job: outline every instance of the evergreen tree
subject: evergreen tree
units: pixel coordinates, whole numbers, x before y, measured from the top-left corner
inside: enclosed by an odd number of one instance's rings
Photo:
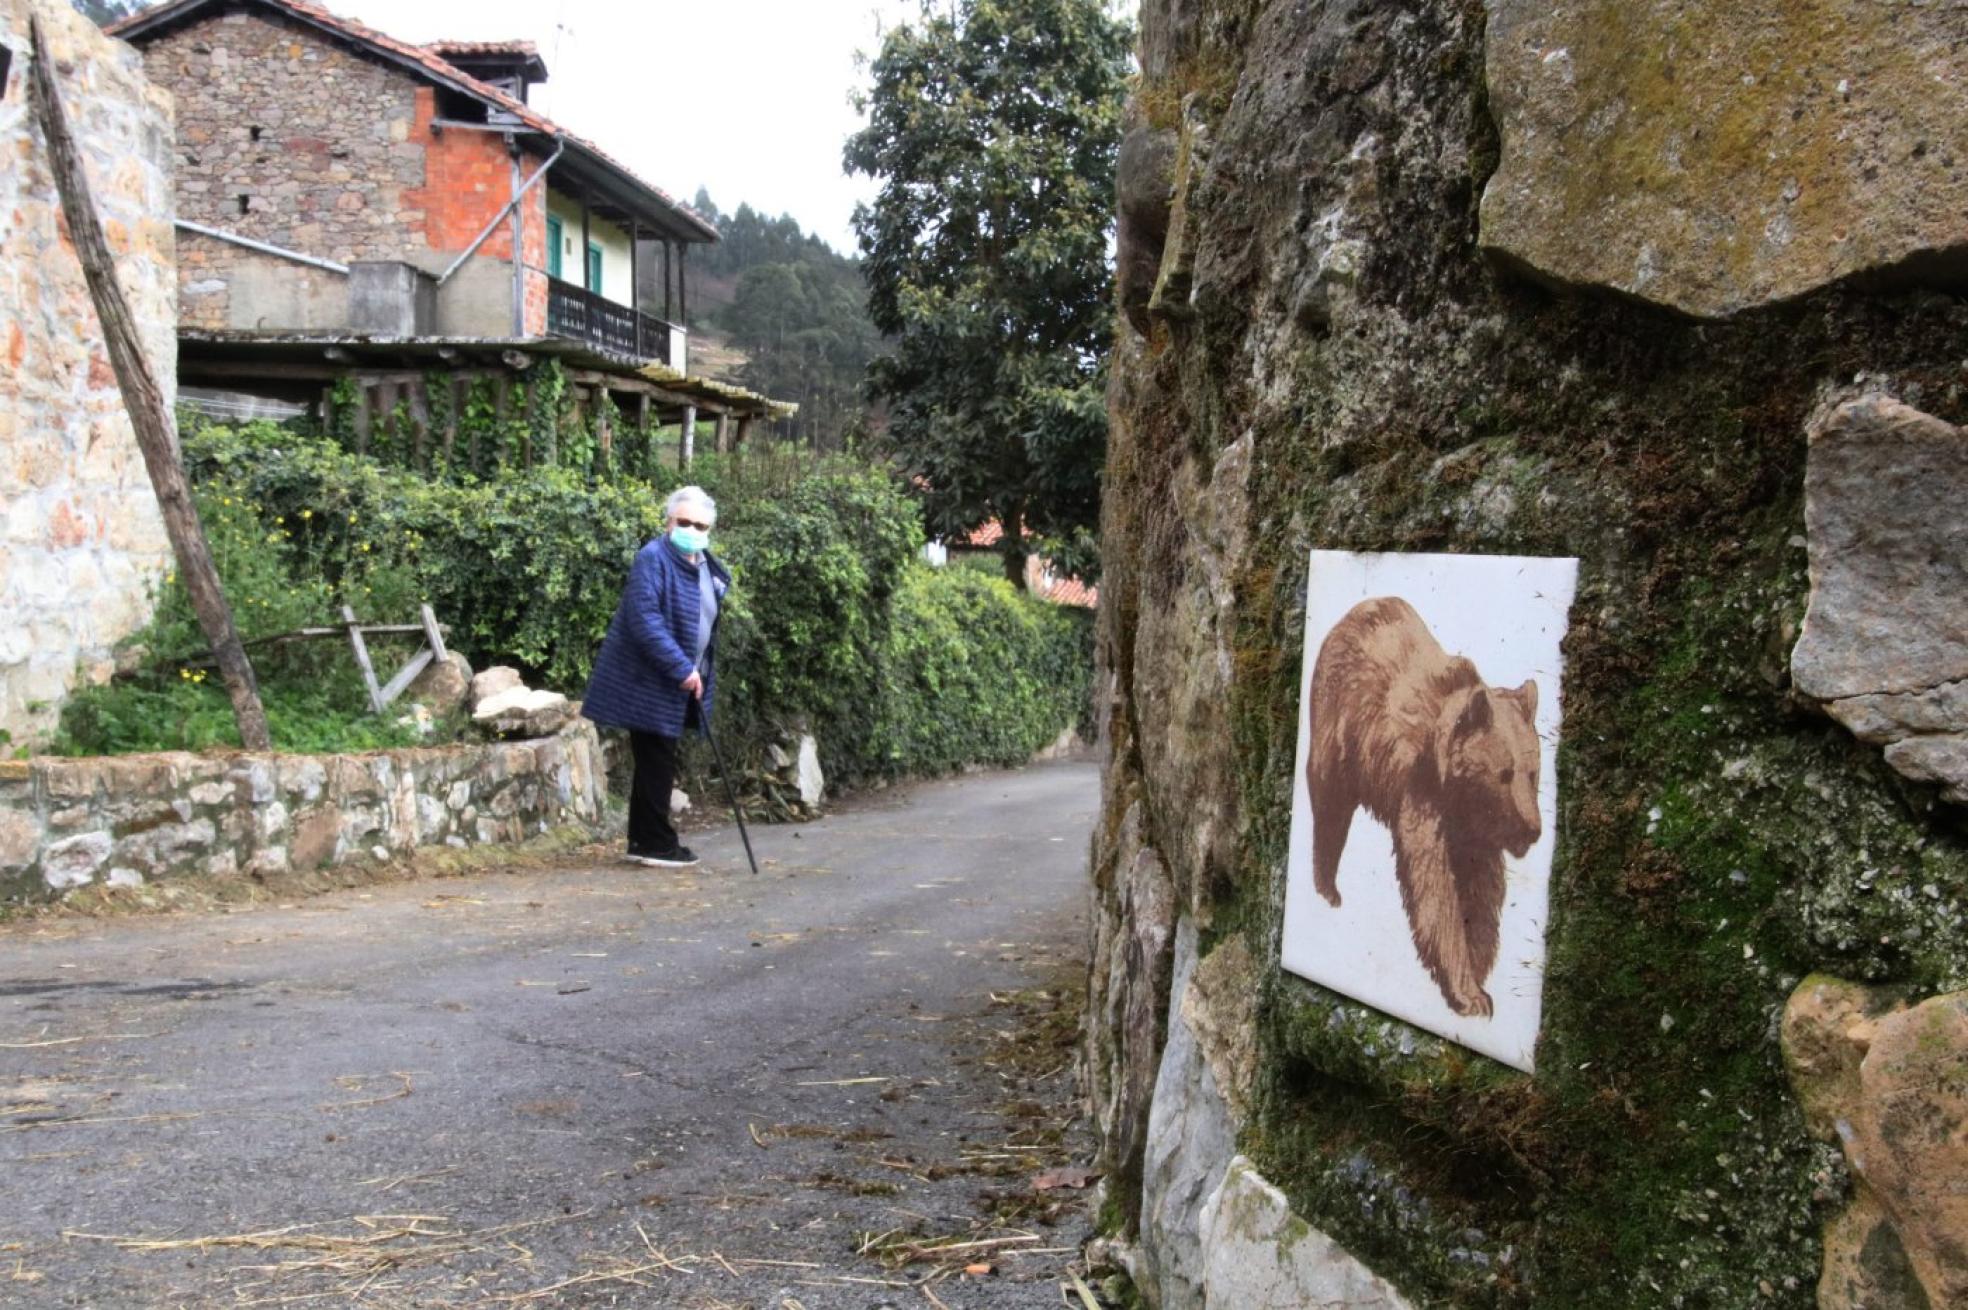
[[[1098,516],[1099,476],[1106,436],[1103,377],[1111,326],[1108,238],[1130,35],[1099,0],[956,0],[952,6],[890,31],[872,67],[873,85],[862,107],[869,121],[847,144],[845,165],[878,180],[878,197],[854,216],[869,286],[869,311],[888,348],[871,366],[870,391],[891,405],[886,440],[919,488],[931,532],[953,536],[998,519],[1007,576],[1023,586],[1027,528],[1082,567]]]
[[[144,6],[146,0],[73,0],[74,8],[99,25],[105,25],[127,16]]]

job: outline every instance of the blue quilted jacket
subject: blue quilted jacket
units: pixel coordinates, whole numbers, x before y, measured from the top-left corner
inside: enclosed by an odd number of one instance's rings
[[[691,673],[701,609],[698,569],[664,536],[648,543],[639,551],[593,669],[581,713],[598,723],[675,738],[683,736],[690,696],[680,684]],[[701,713],[708,722],[716,685],[714,624],[712,643],[706,651],[701,671],[704,681]],[[704,556],[720,601],[720,621],[731,574],[708,551]]]

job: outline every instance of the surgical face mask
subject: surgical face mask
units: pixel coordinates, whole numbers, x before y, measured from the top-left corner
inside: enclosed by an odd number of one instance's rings
[[[678,549],[690,554],[703,553],[708,547],[710,535],[708,529],[688,526],[680,524],[671,529],[670,537]]]

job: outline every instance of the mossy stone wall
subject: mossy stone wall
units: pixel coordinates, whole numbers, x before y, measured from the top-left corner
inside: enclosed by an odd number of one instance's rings
[[[1813,970],[1925,993],[1968,986],[1968,838],[1958,817],[1789,694],[1787,665],[1808,595],[1802,497],[1807,417],[1840,390],[1876,387],[1956,424],[1968,417],[1968,306],[1946,293],[1841,290],[1708,326],[1608,296],[1553,294],[1490,265],[1478,249],[1478,203],[1499,154],[1485,87],[1482,4],[1153,0],[1146,9],[1136,128],[1176,134],[1186,166],[1164,257],[1194,262],[1189,294],[1116,339],[1100,646],[1110,741],[1106,820],[1094,848],[1098,932],[1126,934],[1132,870],[1164,870],[1209,952],[1240,936],[1263,967],[1255,1092],[1238,1143],[1303,1215],[1424,1306],[1812,1306],[1824,1225],[1848,1186],[1837,1151],[1810,1137],[1787,1082],[1777,1039],[1784,999]],[[1277,969],[1309,549],[1575,555],[1582,565],[1566,655],[1565,723],[1539,1074],[1523,1076]],[[1112,1224],[1130,1230],[1139,1158],[1110,1153]],[[1094,1033],[1096,1080],[1139,1059]],[[1125,848],[1123,815],[1136,804],[1151,862]]]

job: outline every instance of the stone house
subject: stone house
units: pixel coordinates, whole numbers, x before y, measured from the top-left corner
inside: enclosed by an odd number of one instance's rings
[[[528,104],[549,69],[528,41],[407,43],[301,0],[165,0],[109,27],[140,50],[150,77],[178,99],[176,186],[181,308],[181,382],[313,404],[344,376],[360,383],[361,417],[394,413],[405,389],[412,410],[421,409],[421,374],[527,368],[540,355],[556,355],[635,409],[747,419],[775,413],[758,398],[688,380],[683,268],[690,247],[719,239],[712,224],[587,141],[561,128]]]
[[[115,644],[149,621],[152,588],[171,558],[163,524],[106,350],[83,274],[64,230],[56,190],[29,100],[28,84],[35,59],[50,56],[126,295],[167,401],[174,396],[177,306],[172,213],[171,96],[148,80],[137,55],[60,2],[0,0],[0,194],[0,747],[31,745],[53,725],[60,703],[78,679],[107,680]],[[49,50],[35,52],[30,42],[29,13],[38,14]]]

